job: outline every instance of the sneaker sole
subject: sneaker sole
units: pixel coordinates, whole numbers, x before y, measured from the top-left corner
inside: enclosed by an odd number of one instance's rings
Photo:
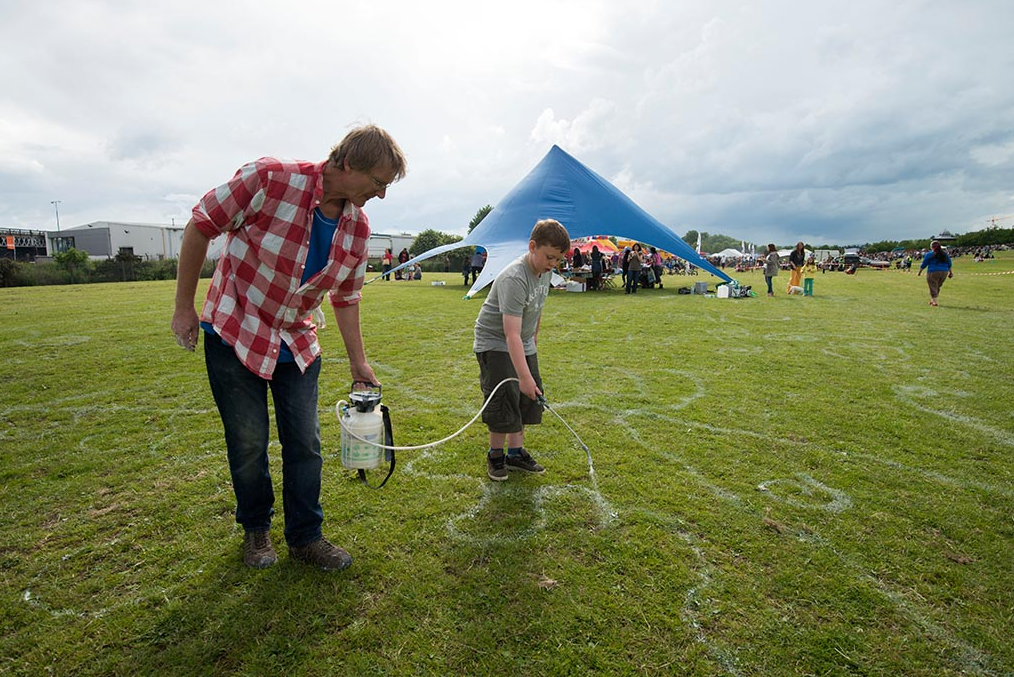
[[[508,476],[507,475],[501,476],[496,476],[488,472],[487,474],[489,478],[490,479],[494,481],[504,481],[508,480]]]

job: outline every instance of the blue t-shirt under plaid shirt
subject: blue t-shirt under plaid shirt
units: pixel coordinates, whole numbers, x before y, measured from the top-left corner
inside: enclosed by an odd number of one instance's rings
[[[318,207],[313,213],[313,223],[310,234],[310,242],[306,261],[303,273],[301,277],[301,284],[305,284],[307,280],[323,269],[327,262],[332,241],[339,221],[330,219],[323,216]],[[278,362],[295,362],[294,357],[287,344],[283,341],[280,346]],[[201,326],[208,334],[217,335],[210,323],[202,322]]]

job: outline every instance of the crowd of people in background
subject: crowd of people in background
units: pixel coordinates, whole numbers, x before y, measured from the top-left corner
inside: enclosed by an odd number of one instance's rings
[[[560,263],[557,272],[565,277],[584,274],[583,279],[587,279],[587,289],[592,290],[599,289],[614,278],[619,278],[621,286],[626,294],[636,294],[638,288],[664,288],[664,275],[697,275],[697,268],[685,260],[660,251],[656,248],[634,243],[617,252],[601,252],[596,244],[584,253],[579,247],[574,247]]]
[[[911,272],[913,263],[923,258],[932,249],[922,248],[901,251],[868,253],[862,249],[858,249],[855,253],[819,259],[814,258],[814,263],[818,272],[839,272],[854,273],[859,267],[868,267],[878,269],[890,269]],[[710,263],[721,268],[734,267],[735,272],[746,272],[764,269],[769,252],[765,250],[764,254],[737,257],[709,258]],[[951,259],[971,255],[977,263],[995,260],[994,252],[1014,248],[1014,245],[996,245],[979,247],[944,247]],[[791,259],[799,247],[798,242],[796,249],[787,256],[778,256],[778,269],[791,272],[798,263]]]
[[[802,242],[798,242],[786,256],[781,256],[774,244],[769,244],[763,254],[734,257],[705,257],[714,265],[723,269],[733,267],[736,272],[764,271],[768,297],[774,295],[773,280],[781,270],[789,273],[785,293],[813,296],[816,273],[841,272],[854,275],[860,267],[911,272],[914,263],[923,262],[922,271],[927,256],[936,252],[933,248],[868,253],[861,249],[848,254],[818,259]],[[625,294],[636,294],[638,289],[664,288],[664,275],[698,275],[698,268],[686,260],[637,242],[616,252],[602,252],[595,244],[586,252],[575,246],[560,262],[557,272],[567,278],[583,273],[589,291],[603,288],[616,277]],[[951,259],[970,256],[977,262],[995,261],[994,252],[1011,249],[1014,245],[992,245],[968,247],[939,247]],[[480,247],[473,252],[463,254],[461,262],[461,274],[466,287],[476,282],[486,263],[487,253]],[[423,270],[419,262],[393,273],[393,278],[401,280],[421,280]],[[385,249],[381,261],[383,279],[390,281],[395,264],[391,249]],[[403,247],[397,258],[399,264],[407,262],[413,256]],[[451,267],[451,257],[444,255],[442,270],[449,273]],[[931,291],[931,304],[935,305],[941,281]]]

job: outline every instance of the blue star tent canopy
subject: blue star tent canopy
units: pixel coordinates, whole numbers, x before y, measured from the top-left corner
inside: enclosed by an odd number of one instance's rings
[[[527,251],[531,230],[538,219],[555,219],[564,225],[572,238],[607,234],[640,242],[674,254],[726,281],[732,279],[703,258],[673,231],[643,210],[621,191],[558,147],[554,145],[537,166],[503,198],[489,214],[461,241],[431,249],[392,269],[392,273],[413,263],[465,246],[482,246],[488,251],[488,256],[484,267],[464,298],[469,298],[491,283],[503,268]]]

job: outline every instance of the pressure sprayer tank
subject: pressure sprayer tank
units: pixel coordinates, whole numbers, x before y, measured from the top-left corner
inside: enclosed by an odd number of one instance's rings
[[[378,397],[354,392],[350,396],[351,403],[343,408],[344,402],[339,402],[336,406],[336,414],[340,420],[341,426],[340,446],[341,450],[341,462],[347,469],[375,469],[380,465],[382,454],[382,446],[384,442],[384,423]]]

